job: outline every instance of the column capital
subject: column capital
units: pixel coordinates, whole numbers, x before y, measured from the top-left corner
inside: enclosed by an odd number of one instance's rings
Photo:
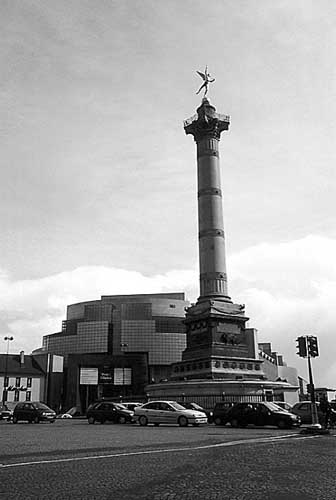
[[[196,143],[200,142],[204,138],[212,138],[220,140],[221,131],[228,130],[230,122],[230,118],[229,116],[217,113],[215,107],[211,105],[207,98],[203,98],[201,106],[197,110],[197,114],[184,121],[184,127],[185,133],[193,135]]]

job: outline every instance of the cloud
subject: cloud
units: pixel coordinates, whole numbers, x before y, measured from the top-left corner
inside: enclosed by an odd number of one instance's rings
[[[320,357],[313,360],[313,369],[316,385],[336,386],[336,368],[334,332],[336,321],[336,264],[335,260],[336,250],[336,240],[311,235],[299,240],[277,244],[261,244],[234,255],[230,260],[229,265],[231,279],[231,294],[235,299],[245,303],[247,314],[250,318],[249,325],[258,329],[259,341],[271,341],[274,350],[284,354],[288,364],[299,367],[301,375],[307,378],[307,364],[296,356],[296,338],[301,335],[316,335],[319,341]]]
[[[276,244],[262,243],[228,257],[229,291],[233,301],[246,304],[246,313],[250,317],[249,326],[257,329],[259,341],[272,342],[273,349],[282,354],[289,365],[299,367],[301,375],[307,378],[306,362],[296,356],[295,338],[300,335],[312,334],[318,336],[321,356],[313,361],[313,367],[316,385],[336,386],[336,366],[334,332],[336,321],[336,240],[311,235],[299,240]],[[161,275],[145,276],[138,272],[99,266],[89,266],[34,280],[12,281],[6,273],[0,271],[0,305],[2,332],[14,336],[15,340],[11,345],[12,353],[23,349],[28,352],[40,346],[43,335],[59,331],[66,314],[66,305],[82,301],[99,299],[101,295],[147,293],[174,291],[185,291],[187,299],[194,301],[198,295],[198,277],[197,270],[171,271]]]
[[[165,274],[147,277],[138,272],[100,266],[91,266],[89,267],[80,267],[71,271],[61,273],[35,280],[11,281],[6,273],[0,270],[0,307],[2,331],[4,335],[13,335],[15,340],[10,345],[12,352],[17,352],[22,349],[28,352],[41,346],[42,336],[48,334],[60,331],[62,322],[65,318],[67,305],[78,302],[89,300],[97,300],[102,295],[148,293],[154,293],[172,291],[185,291],[187,297],[196,297],[197,275],[196,271],[172,271]]]

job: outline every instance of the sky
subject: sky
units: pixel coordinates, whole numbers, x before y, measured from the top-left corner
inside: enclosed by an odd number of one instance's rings
[[[0,23],[0,151],[0,324],[2,336],[13,335],[10,352],[30,351],[41,346],[43,335],[59,331],[68,304],[112,294],[184,291],[191,302],[199,295],[195,142],[183,131],[183,120],[193,115],[202,98],[195,94],[202,82],[196,71],[203,71],[206,64],[215,80],[207,95],[218,111],[231,116],[230,131],[222,133],[220,149],[229,292],[234,302],[245,303],[250,327],[257,328],[259,342],[267,342],[307,379],[307,362],[297,357],[295,339],[300,335],[317,335],[321,354],[312,362],[316,385],[336,388],[336,300],[335,135],[336,131],[335,4],[334,0],[210,0],[206,3],[199,0],[2,0]],[[7,350],[3,341],[0,352]]]

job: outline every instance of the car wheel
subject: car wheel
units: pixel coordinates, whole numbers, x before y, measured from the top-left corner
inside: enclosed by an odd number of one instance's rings
[[[232,419],[230,422],[231,427],[235,428],[239,427],[239,423],[237,419]]]
[[[52,425],[55,421],[56,420],[50,420],[50,422]]]
[[[40,421],[38,416],[36,416],[33,421],[34,421],[35,424],[38,424]]]
[[[105,423],[105,419],[103,418],[101,418],[100,423],[103,424]]]
[[[17,416],[13,416],[13,420],[12,418],[13,424],[15,424],[19,421],[18,420]]]
[[[95,422],[94,416],[93,418],[92,416],[88,418],[88,423],[90,424],[94,424]]]
[[[147,416],[146,418],[143,414],[142,417],[141,415],[139,419],[139,423],[141,426],[145,426],[149,423],[148,422]]]
[[[126,422],[126,417],[122,415],[123,416],[119,416],[118,421],[120,424],[125,424]]]
[[[188,421],[186,417],[182,416],[181,416],[178,421],[179,426],[184,427],[188,426]]]
[[[280,420],[277,424],[278,428],[281,429],[285,429],[287,427],[287,423],[283,420]]]
[[[216,426],[222,425],[222,421],[221,418],[217,417],[214,419],[214,422]]]

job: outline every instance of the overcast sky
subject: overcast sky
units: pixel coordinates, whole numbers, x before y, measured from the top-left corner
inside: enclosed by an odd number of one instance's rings
[[[336,287],[335,150],[336,116],[335,23],[336,5],[333,0],[244,0],[117,0],[2,0],[0,22],[0,128],[1,196],[0,321],[2,336],[13,335],[12,352],[40,347],[43,335],[59,331],[69,303],[100,298],[102,294],[184,291],[192,302],[198,297],[198,255],[195,141],[183,131],[183,120],[194,114],[201,97],[195,94],[202,82],[195,70],[203,71],[206,64],[216,80],[208,94],[218,112],[231,115],[230,131],[222,134],[220,148],[230,297],[236,302],[245,304],[250,326],[258,329],[259,341],[268,342],[307,378],[306,364],[296,356],[295,340],[298,335],[313,334],[319,337],[321,355],[313,365],[317,385],[336,386]]]

